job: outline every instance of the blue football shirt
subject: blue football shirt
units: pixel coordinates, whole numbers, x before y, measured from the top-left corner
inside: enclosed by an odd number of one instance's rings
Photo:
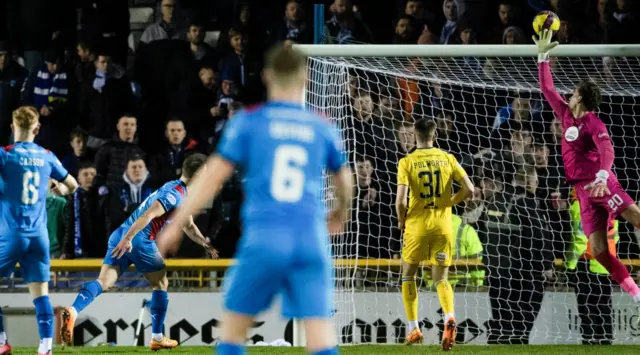
[[[162,215],[153,219],[137,236],[141,236],[149,239],[154,240],[165,224],[169,222],[169,218],[172,214],[173,210],[178,207],[185,197],[187,189],[183,181],[179,180],[175,180],[167,183],[146,198],[120,227],[120,229],[124,234],[142,214],[149,209],[152,204],[157,200],[163,207],[166,212]]]
[[[248,228],[259,226],[317,227],[319,223],[325,223],[325,207],[322,201],[322,192],[324,184],[323,169],[335,173],[345,164],[337,132],[327,120],[293,103],[277,102],[270,102],[264,105],[242,111],[235,115],[225,128],[222,138],[218,146],[218,154],[241,169],[244,179],[243,184],[245,197],[242,213],[243,227]]]
[[[53,153],[32,142],[16,142],[15,144],[0,149],[0,174],[2,182],[2,197],[0,201],[0,235],[16,234],[26,237],[38,237],[46,233],[47,218],[46,213],[46,197],[48,192],[49,178],[62,182],[67,177],[68,172]]]

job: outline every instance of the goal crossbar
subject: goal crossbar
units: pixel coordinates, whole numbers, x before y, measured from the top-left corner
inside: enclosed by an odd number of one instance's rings
[[[480,57],[522,57],[537,56],[537,49],[535,45],[365,45],[356,44],[352,45],[295,45],[294,47],[309,56],[318,57],[340,57],[344,56],[353,57],[467,57],[471,56]],[[605,45],[562,45],[555,48],[552,53],[555,57],[640,57],[640,44],[607,44]]]

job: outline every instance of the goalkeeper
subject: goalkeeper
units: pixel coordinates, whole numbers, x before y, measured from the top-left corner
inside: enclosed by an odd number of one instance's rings
[[[609,250],[607,234],[608,221],[613,220],[620,216],[640,228],[640,209],[622,187],[613,173],[614,149],[606,127],[596,114],[601,98],[600,88],[592,80],[583,80],[577,84],[568,103],[555,91],[548,61],[549,52],[559,43],[551,42],[552,32],[546,31],[540,33],[539,38],[533,38],[538,50],[539,76],[541,91],[556,115],[561,120],[563,129],[562,150],[566,181],[574,187],[579,204],[584,233],[589,239],[595,259],[610,273],[613,280],[638,303],[640,299],[640,290],[621,261]]]
[[[421,261],[428,260],[432,265],[432,276],[443,311],[445,327],[442,342],[443,350],[450,350],[455,342],[456,324],[454,317],[454,303],[452,286],[447,282],[448,269],[451,264],[453,239],[451,207],[461,202],[473,194],[474,186],[464,170],[453,156],[433,146],[436,130],[436,123],[432,120],[419,119],[414,125],[417,149],[400,160],[398,164],[398,180],[396,205],[399,227],[403,231],[402,268],[402,296],[408,320],[409,333],[405,341],[407,345],[422,343],[423,339],[418,322],[418,299],[416,281],[416,275]],[[454,179],[462,185],[461,190],[452,196],[452,185]]]

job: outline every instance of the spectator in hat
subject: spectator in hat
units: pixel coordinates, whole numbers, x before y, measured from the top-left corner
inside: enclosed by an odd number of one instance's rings
[[[7,145],[11,133],[10,126],[12,119],[12,111],[16,109],[19,105],[21,97],[21,90],[28,73],[26,69],[12,60],[7,43],[0,41],[0,145]]]
[[[69,104],[70,99],[68,74],[65,70],[63,59],[63,53],[58,50],[55,49],[48,51],[45,57],[45,65],[39,70],[30,76],[25,87],[26,102],[35,107],[40,112],[40,129],[39,133],[36,137],[36,143],[59,154],[65,148],[64,144],[64,140],[59,139],[60,136],[65,136],[72,121],[70,118],[72,108]]]
[[[440,44],[448,44],[453,35],[455,37],[456,30],[457,10],[457,6],[455,0],[445,0],[442,6],[444,15],[446,19],[446,22],[442,28],[440,38]]]

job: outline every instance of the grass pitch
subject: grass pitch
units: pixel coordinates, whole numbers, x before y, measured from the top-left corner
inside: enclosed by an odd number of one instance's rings
[[[537,346],[469,346],[458,346],[448,354],[455,355],[564,355],[570,354],[591,355],[623,355],[640,354],[640,346],[583,346],[579,345]],[[53,354],[139,354],[144,353],[161,355],[165,353],[169,355],[186,354],[205,354],[212,355],[214,350],[210,347],[181,347],[171,350],[164,350],[159,353],[153,352],[145,347],[134,347],[117,346],[113,347],[87,347],[65,348],[55,348]],[[410,347],[390,345],[386,346],[378,346],[369,345],[365,346],[345,346],[340,348],[341,354],[362,355],[398,355],[421,354],[429,353],[434,354],[442,352],[439,346],[414,346]],[[296,354],[301,355],[307,353],[301,348],[271,347],[248,347],[248,354],[276,354],[281,355]],[[27,354],[32,355],[36,354],[36,348],[18,348],[13,350],[15,355]]]

